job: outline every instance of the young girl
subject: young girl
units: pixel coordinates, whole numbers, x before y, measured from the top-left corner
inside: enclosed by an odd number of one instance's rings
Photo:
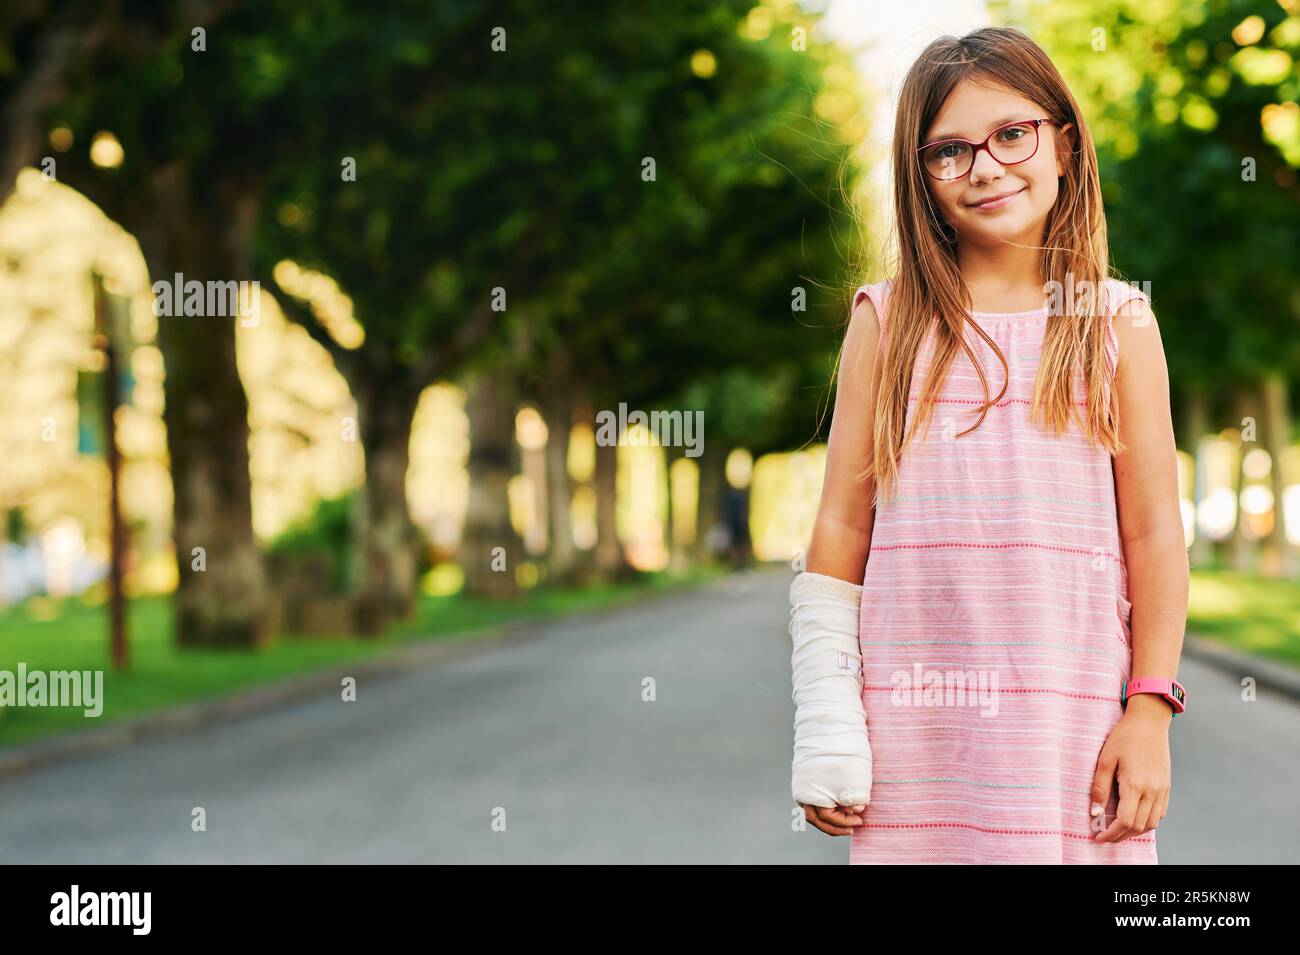
[[[1157,863],[1155,833],[1171,797],[1168,730],[1185,697],[1175,679],[1186,617],[1188,577],[1164,355],[1148,296],[1111,277],[1095,148],[1076,102],[1045,52],[1018,29],[990,28],[932,42],[908,73],[898,104],[893,164],[899,257],[895,278],[858,289],[843,347],[823,492],[805,569],[791,586],[795,725],[792,789],[809,822],[830,835],[850,835],[850,863]]]

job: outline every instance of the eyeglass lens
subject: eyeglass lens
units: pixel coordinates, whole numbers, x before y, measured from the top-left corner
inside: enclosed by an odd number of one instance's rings
[[[989,141],[989,150],[997,162],[1005,165],[1014,164],[1030,158],[1037,148],[1038,128],[1033,124],[1018,124],[1000,129]],[[967,143],[951,141],[932,145],[922,151],[924,164],[931,174],[942,179],[958,178],[965,175],[972,166],[974,148]]]

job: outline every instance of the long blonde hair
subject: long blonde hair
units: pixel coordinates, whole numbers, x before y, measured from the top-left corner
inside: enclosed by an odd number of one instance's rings
[[[1031,404],[1031,421],[1047,422],[1058,435],[1078,416],[1073,389],[1075,368],[1082,367],[1087,391],[1087,422],[1079,422],[1085,434],[1113,454],[1118,452],[1118,415],[1105,357],[1107,326],[1106,279],[1110,273],[1106,227],[1094,144],[1076,101],[1045,52],[1026,34],[1014,28],[988,27],[957,38],[945,36],[929,44],[908,72],[900,93],[893,142],[894,205],[898,247],[897,268],[888,301],[881,384],[877,399],[871,461],[859,478],[875,475],[875,504],[896,486],[901,455],[918,431],[927,432],[936,396],[958,349],[967,352],[986,393],[978,421],[956,437],[974,430],[1006,392],[1009,366],[997,344],[965,313],[973,304],[957,264],[955,231],[946,224],[933,202],[916,151],[936,115],[956,86],[967,77],[1006,88],[1039,104],[1056,124],[1042,129],[1053,133],[1064,168],[1058,199],[1047,218],[1039,263],[1045,289],[1091,289],[1098,294],[1066,298],[1051,308]],[[934,356],[911,431],[900,440],[907,410],[913,366],[931,325],[935,328]],[[961,333],[968,322],[1003,362],[1002,391],[990,399],[987,376]],[[1078,148],[1071,152],[1060,128],[1072,123]]]

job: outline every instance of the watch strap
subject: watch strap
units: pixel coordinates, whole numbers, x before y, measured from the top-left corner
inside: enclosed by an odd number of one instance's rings
[[[1128,698],[1141,693],[1152,693],[1162,696],[1171,706],[1175,716],[1185,711],[1186,697],[1185,689],[1175,680],[1169,678],[1151,677],[1143,677],[1127,681],[1122,687],[1121,703],[1126,704]]]

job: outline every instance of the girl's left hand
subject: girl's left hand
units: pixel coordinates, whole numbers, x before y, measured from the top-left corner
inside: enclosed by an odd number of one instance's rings
[[[1096,842],[1118,842],[1154,830],[1165,816],[1171,789],[1171,763],[1168,733],[1172,712],[1168,704],[1160,698],[1149,695],[1128,700],[1126,711],[1109,735],[1100,753],[1092,787],[1092,825]],[[1114,822],[1102,832],[1099,827],[1107,804],[1116,778],[1119,786],[1119,801]]]

